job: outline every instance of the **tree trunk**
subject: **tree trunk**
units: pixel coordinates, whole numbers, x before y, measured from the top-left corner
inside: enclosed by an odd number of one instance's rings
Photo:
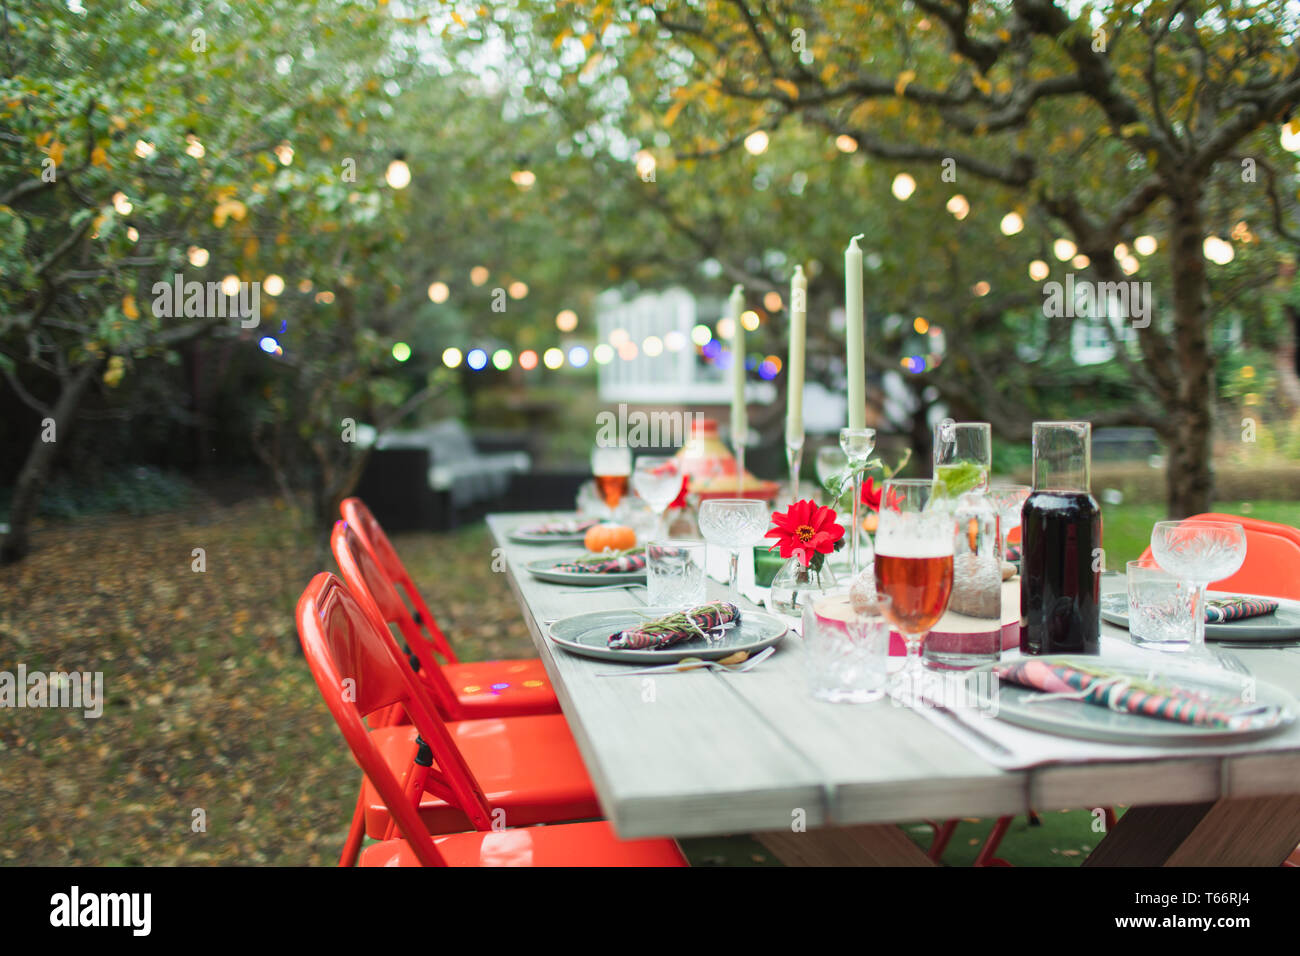
[[[0,565],[16,563],[26,556],[30,549],[29,534],[52,465],[56,457],[60,443],[65,441],[80,402],[98,367],[98,362],[81,366],[64,386],[53,409],[54,441],[43,441],[46,429],[44,423],[32,444],[16,485],[9,516],[9,530],[0,544]]]
[[[1214,477],[1212,468],[1215,388],[1213,359],[1210,349],[1210,324],[1208,286],[1203,248],[1205,233],[1199,186],[1171,199],[1171,262],[1173,305],[1173,346],[1177,364],[1178,390],[1168,429],[1168,454],[1166,478],[1168,515],[1172,520],[1212,510]],[[1152,330],[1138,330],[1138,334],[1157,334]]]

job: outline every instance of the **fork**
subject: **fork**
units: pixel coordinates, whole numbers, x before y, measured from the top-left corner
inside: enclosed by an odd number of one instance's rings
[[[561,593],[581,593],[608,590],[619,590],[631,588],[645,588],[648,586],[643,583],[632,582],[630,583],[589,586],[563,589]]]
[[[686,658],[676,663],[632,670],[622,670],[599,673],[595,676],[626,676],[688,671],[703,668],[731,673],[742,673],[751,669],[774,653],[776,648],[770,646],[749,659],[733,664],[727,664],[717,661]]]

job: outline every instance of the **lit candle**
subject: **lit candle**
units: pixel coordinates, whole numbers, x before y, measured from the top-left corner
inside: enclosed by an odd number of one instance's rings
[[[852,238],[845,254],[846,308],[846,366],[848,397],[848,427],[852,429],[862,429],[866,427],[864,342],[863,281],[863,260],[862,253],[857,243],[864,236],[860,234]]]
[[[729,315],[733,324],[732,349],[732,369],[733,395],[731,416],[732,443],[744,444],[747,428],[747,411],[745,399],[745,335],[741,318],[744,307],[744,290],[742,285],[736,284],[733,288],[729,301]]]
[[[788,376],[788,393],[786,435],[787,445],[802,444],[804,437],[802,403],[805,371],[806,317],[807,282],[801,265],[796,265],[791,285],[790,338],[787,364]]]

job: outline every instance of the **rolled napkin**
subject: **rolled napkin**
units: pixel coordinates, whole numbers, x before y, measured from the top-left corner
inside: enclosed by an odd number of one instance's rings
[[[635,549],[573,560],[554,565],[551,570],[569,573],[625,573],[644,570],[646,563],[646,554],[644,548]]]
[[[547,535],[571,535],[583,533],[600,523],[599,519],[589,518],[587,519],[569,519],[539,523],[534,525],[525,526],[517,529],[519,533],[542,536]]]
[[[1278,708],[1246,701],[1242,696],[1216,695],[1175,685],[1137,679],[1129,674],[1109,672],[1103,668],[1087,668],[1037,660],[1022,660],[993,668],[999,680],[1042,691],[1049,695],[1069,697],[1114,710],[1190,724],[1238,731],[1260,729],[1276,725],[1282,716]]]
[[[1273,613],[1279,608],[1278,602],[1262,598],[1231,597],[1233,598],[1209,599],[1206,603],[1206,623],[1219,623]]]
[[[711,632],[719,632],[739,624],[741,617],[740,609],[731,602],[714,602],[645,622],[611,635],[606,643],[613,649],[660,649],[696,637],[708,637]]]

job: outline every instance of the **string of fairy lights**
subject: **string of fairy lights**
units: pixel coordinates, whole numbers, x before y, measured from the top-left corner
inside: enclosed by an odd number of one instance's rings
[[[697,323],[688,334],[676,329],[635,342],[625,328],[617,328],[592,348],[580,343],[514,352],[510,347],[445,347],[440,362],[448,369],[507,371],[516,364],[523,371],[573,369],[635,359],[642,355],[652,359],[692,347],[705,362],[729,370],[734,355],[723,343],[733,337],[732,319],[724,317],[712,327]],[[942,362],[943,330],[921,315],[913,319],[913,331],[929,344],[929,351],[902,357],[900,367],[916,375]],[[1237,254],[1232,242],[1248,243],[1256,240],[1246,221],[1236,223],[1227,239],[1210,234],[1203,243],[1205,259],[1222,266],[1232,262]],[[1142,269],[1141,259],[1153,256],[1160,246],[1157,237],[1145,233],[1113,248],[1120,270],[1129,277]],[[1051,256],[1077,270],[1085,269],[1092,263],[1073,241],[1063,237],[1052,241]],[[745,366],[767,381],[781,374],[783,364],[779,355],[746,354]],[[396,190],[406,189],[412,177],[403,155],[396,156],[384,174],[387,185]],[[897,201],[907,202],[917,190],[916,178],[903,171],[895,176],[889,189]],[[966,196],[956,192],[945,202],[945,210],[959,222],[969,218],[973,207]],[[1022,233],[1027,226],[1022,212],[1016,209],[1001,216],[998,229],[1007,237]],[[1283,149],[1300,154],[1300,124],[1283,124],[1279,138]],[[767,150],[771,137],[759,129],[743,139],[744,150],[757,157]],[[1052,268],[1046,255],[1030,260],[1027,269],[1030,280],[1041,282],[1050,278]],[[575,311],[567,308],[555,315],[556,330],[568,334],[576,331],[580,322]],[[438,306],[451,300],[451,287],[440,279],[428,285],[427,296]],[[655,171],[655,157],[644,149],[635,155],[636,169],[643,178]],[[529,170],[515,170],[510,177],[514,185],[525,192],[536,184],[536,174]],[[261,289],[276,298],[287,288],[283,278],[272,273],[264,278]],[[526,283],[516,278],[503,287],[507,296],[522,301],[530,292]],[[491,278],[487,266],[478,265],[469,270],[470,284],[480,288]],[[742,312],[741,322],[746,331],[756,331],[763,321],[758,309]],[[408,343],[397,341],[391,348],[392,359],[400,363],[408,361],[414,353]],[[860,146],[850,135],[839,135],[833,143],[841,153],[854,154]],[[208,250],[193,246],[187,251],[190,264],[200,268],[208,264]],[[769,315],[783,309],[780,293],[772,291],[764,296],[764,311]],[[269,354],[282,355],[282,348],[272,335],[260,338],[259,346]],[[112,197],[117,213],[127,216],[133,207],[123,192]],[[241,280],[232,273],[220,283],[228,296],[237,294]],[[281,144],[275,152],[282,165],[291,165],[294,156],[289,144]],[[989,281],[979,280],[970,289],[975,297],[987,296],[993,289]],[[315,291],[315,302],[327,305],[335,298],[330,290]],[[313,294],[312,281],[304,279],[297,285],[300,294]],[[202,145],[194,141],[187,151],[201,156]],[[151,145],[138,142],[137,153]]]

